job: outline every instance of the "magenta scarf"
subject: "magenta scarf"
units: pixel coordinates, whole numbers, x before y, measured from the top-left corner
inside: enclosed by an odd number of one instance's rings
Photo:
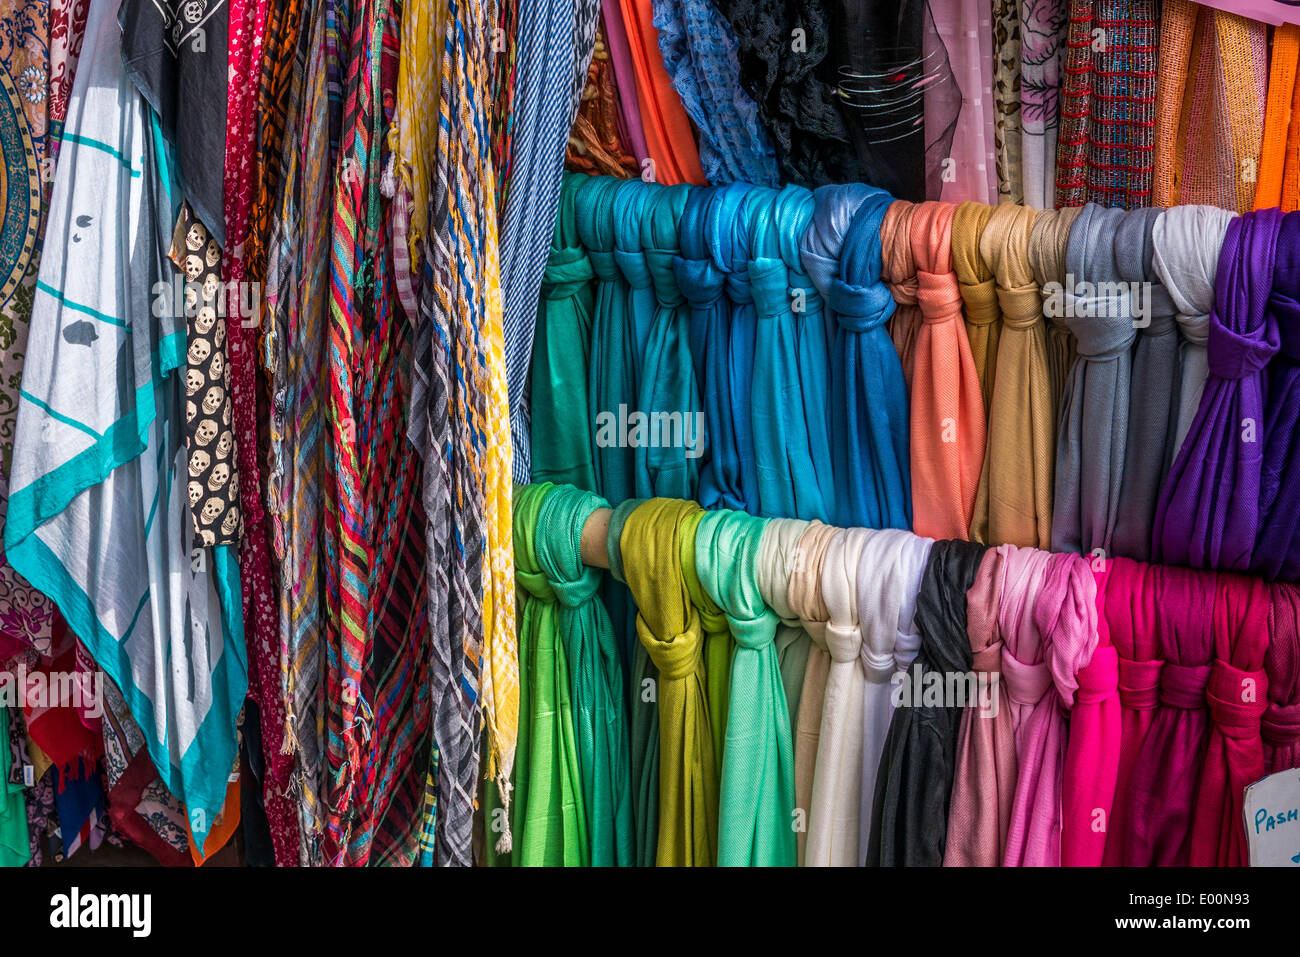
[[[991,714],[992,699],[967,702],[959,728],[944,866],[998,866],[1001,862],[1009,826],[1017,775],[1015,735],[1007,690],[1001,679],[1004,637],[999,613],[1006,585],[1008,565],[1014,553],[1031,550],[1004,544],[985,553],[974,583],[967,593],[967,627],[973,658],[972,670],[981,680],[991,682],[985,686],[992,697],[991,680],[996,680],[996,715]]]
[[[1261,579],[1234,575],[1220,575],[1215,595],[1214,622],[1215,657],[1211,666],[1207,694],[1210,722],[1205,762],[1199,781],[1192,823],[1190,862],[1191,866],[1246,866],[1248,856],[1243,823],[1243,794],[1245,787],[1265,775],[1261,723],[1268,701],[1265,655],[1269,645],[1270,589]]]
[[[1132,775],[1126,813],[1129,832],[1124,836],[1123,863],[1130,866],[1187,866],[1194,799],[1204,760],[1209,723],[1206,695],[1214,652],[1213,622],[1216,574],[1179,567],[1153,567],[1158,628],[1165,661],[1160,673],[1159,708],[1143,741]]]
[[[1102,561],[1094,573],[1094,615],[1098,637],[1089,662],[1077,672],[1078,688],[1069,718],[1069,732],[1062,774],[1061,807],[1061,854],[1059,863],[1066,866],[1100,866],[1103,862],[1108,828],[1113,820],[1112,814],[1121,745],[1121,704],[1119,696],[1119,655],[1112,642],[1105,612],[1111,562]],[[1052,607],[1045,588],[1044,603]]]
[[[1097,643],[1096,584],[1087,561],[1078,555],[1034,553],[1026,557],[1021,549],[1015,585],[1004,592],[1004,604],[1019,620],[1004,622],[1003,670],[1015,720],[1018,772],[1003,866],[1059,866],[1061,862],[1062,780],[1066,755],[1066,715],[1075,703],[1079,672],[1090,660]]]
[[[1112,801],[1099,805],[1108,815],[1105,825],[1105,852],[1101,863],[1107,866],[1118,866],[1128,863],[1124,858],[1125,840],[1130,828],[1126,815],[1133,774],[1144,739],[1157,713],[1161,672],[1163,662],[1159,639],[1156,568],[1127,558],[1117,558],[1106,562],[1106,584],[1102,603],[1105,631],[1118,657],[1119,726],[1118,759]],[[1068,815],[1067,833],[1074,829],[1075,816]],[[1071,788],[1071,779],[1067,774],[1067,797]]]
[[[1273,586],[1272,592],[1270,633],[1271,639],[1265,662],[1269,685],[1269,703],[1262,721],[1262,733],[1264,748],[1265,772],[1270,773],[1300,767],[1300,589],[1293,585],[1279,584]]]

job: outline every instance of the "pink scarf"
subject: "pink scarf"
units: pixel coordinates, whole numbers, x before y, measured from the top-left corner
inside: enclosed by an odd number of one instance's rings
[[[1272,605],[1271,639],[1265,662],[1269,684],[1269,704],[1262,721],[1262,731],[1266,774],[1300,767],[1300,589],[1292,585],[1278,584],[1273,586]]]
[[[1032,608],[1032,621],[1009,633],[1003,664],[1015,712],[1018,681],[1011,679],[1022,667],[1034,673],[1028,684],[1037,693],[1045,677],[1048,683],[1016,729],[1018,775],[1004,860],[1004,866],[1059,866],[1062,860],[1063,778],[1067,756],[1066,714],[1075,703],[1079,672],[1088,664],[1097,645],[1096,583],[1086,560],[1076,554],[1055,554],[1042,561],[1025,562],[1025,606]],[[1029,659],[1034,665],[1018,664]]]
[[[944,866],[997,866],[1001,861],[1009,824],[1017,774],[1015,738],[1007,692],[1001,680],[1003,657],[1003,635],[999,612],[1003,596],[1009,560],[1021,548],[1005,545],[986,551],[975,580],[967,595],[967,628],[973,656],[972,670],[983,680],[996,681],[996,711],[979,707],[983,700],[967,703],[959,728]],[[995,689],[988,685],[990,700]]]

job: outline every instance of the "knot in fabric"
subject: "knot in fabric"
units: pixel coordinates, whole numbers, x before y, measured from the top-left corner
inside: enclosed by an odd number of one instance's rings
[[[571,298],[584,286],[595,277],[595,272],[585,249],[581,247],[568,247],[560,249],[552,249],[543,274],[542,295],[549,300],[563,300]]]
[[[645,254],[646,263],[659,305],[666,308],[673,308],[683,302],[684,298],[676,280],[674,265],[679,253],[679,228],[682,214],[691,188],[684,183],[660,189],[652,193],[646,205],[645,217],[641,224],[641,244]]]
[[[821,580],[827,551],[832,540],[839,534],[841,530],[818,521],[812,521],[799,539],[788,587],[788,594],[791,608],[799,618],[804,628],[820,646],[825,647],[824,632],[829,613],[822,594]]]
[[[642,242],[641,227],[653,192],[661,191],[664,187],[635,180],[622,182],[614,199],[612,215],[614,219],[614,256],[620,270],[627,282],[635,288],[647,288],[652,284]]]
[[[539,571],[532,571],[522,570],[517,564],[516,569],[516,582],[528,594],[532,597],[547,603],[555,602],[558,598],[556,593],[545,575]]]
[[[1177,322],[1185,338],[1193,344],[1205,344],[1208,334],[1209,314],[1214,305],[1215,281],[1220,252],[1228,226],[1238,214],[1209,206],[1195,205],[1168,208],[1154,225],[1152,233],[1153,268],[1175,305]]]
[[[851,184],[821,186],[813,192],[814,210],[812,218],[800,242],[800,257],[807,273],[824,298],[828,297],[832,280],[840,275],[842,252],[847,234],[857,212],[867,200],[881,192],[872,187],[857,183]]]
[[[638,618],[638,633],[651,660],[658,670],[662,680],[669,681],[685,679],[697,671],[703,660],[703,644],[700,633],[701,623],[697,612],[692,608],[688,610],[686,627],[681,631],[662,638],[647,632],[642,623],[642,619]]]
[[[595,597],[603,576],[600,569],[588,566],[581,560],[580,547],[582,532],[588,518],[598,509],[610,507],[608,502],[599,495],[567,485],[558,485],[542,504],[538,517],[537,559],[558,601],[567,608],[579,608]]]
[[[788,276],[784,262],[778,259],[764,258],[751,261],[748,271],[751,288],[752,300],[755,306],[758,318],[775,318],[790,311],[786,280]]]
[[[1165,663],[1160,660],[1145,660],[1137,661],[1119,658],[1118,681],[1121,703],[1124,708],[1137,711],[1154,711],[1159,705],[1159,690],[1161,686],[1161,673]]]
[[[1261,725],[1263,740],[1273,747],[1283,747],[1300,743],[1300,704],[1283,705],[1270,702],[1263,715]]]
[[[515,554],[515,576],[517,584],[528,596],[547,603],[554,602],[556,597],[539,563],[536,547],[539,515],[544,502],[552,494],[556,487],[553,483],[546,482],[520,487],[512,499],[512,531]]]
[[[701,519],[695,542],[695,564],[702,586],[726,616],[726,621],[738,646],[755,650],[769,644],[775,639],[778,617],[762,599],[755,568],[766,521],[744,512],[711,511]]]
[[[638,637],[665,681],[687,678],[700,667],[703,659],[703,646],[700,617],[690,599],[679,556],[683,546],[684,526],[701,511],[699,504],[674,499],[654,498],[644,502],[627,516],[620,543],[624,570],[638,610],[636,625]]]
[[[1066,259],[1071,234],[1074,223],[1086,207],[1068,207],[1063,209],[1044,210],[1036,217],[1030,233],[1027,255],[1037,283],[1041,288],[1051,283],[1065,283]]]
[[[612,253],[615,247],[614,224],[614,203],[624,181],[609,176],[585,177],[574,195],[575,216],[578,234],[582,244],[587,250],[597,277],[602,280],[612,280],[618,277],[617,268],[612,259]]]
[[[828,301],[840,325],[851,332],[864,333],[881,326],[892,316],[896,304],[888,289],[882,283],[863,286],[852,285],[838,278],[831,281]]]
[[[1249,740],[1259,737],[1261,730],[1261,719],[1267,709],[1267,675],[1264,670],[1244,671],[1220,659],[1211,664],[1206,696],[1211,717],[1222,733],[1227,737],[1239,740]]]
[[[1002,673],[1002,682],[1012,703],[1029,706],[1037,704],[1052,686],[1053,681],[1050,669],[1046,662],[1023,662],[1013,655],[1004,646],[1001,665]]]
[[[1139,330],[1144,337],[1157,337],[1170,334],[1177,328],[1174,318],[1176,310],[1172,297],[1159,278],[1153,264],[1155,227],[1165,212],[1160,208],[1129,210],[1122,219],[1116,231],[1114,242],[1116,264],[1120,278],[1127,282],[1144,284],[1145,300],[1144,326]]]
[[[960,319],[962,303],[957,283],[951,273],[935,273],[918,270],[917,275],[918,286],[917,299],[923,313],[924,321],[933,324]]]
[[[613,250],[606,250],[588,249],[587,256],[590,267],[596,279],[602,282],[611,282],[617,280],[622,276]]]
[[[644,503],[645,499],[628,499],[613,508],[606,540],[606,552],[610,565],[610,575],[619,582],[626,583],[626,578],[623,567],[621,543],[621,538],[627,519],[635,509]]]
[[[880,227],[880,239],[882,250],[882,262],[881,275],[896,302],[903,305],[916,304],[918,300],[917,268],[912,248],[911,233],[916,204],[896,199],[888,208]]]
[[[989,674],[996,674],[1001,672],[1003,665],[1003,653],[1004,643],[1001,639],[997,639],[979,650],[972,652],[972,669],[977,672]]]
[[[858,615],[862,637],[861,662],[870,681],[885,681],[896,671],[905,670],[916,657],[921,639],[915,625],[916,601],[933,540],[899,529],[885,529],[872,532],[861,552],[856,578]]]
[[[1099,296],[1081,304],[1084,311],[1104,313],[1100,315],[1086,315],[1067,318],[1067,325],[1075,336],[1078,355],[1085,359],[1099,362],[1119,358],[1130,350],[1137,334],[1127,300],[1129,291],[1123,290],[1115,297]]]
[[[1118,651],[1112,645],[1103,645],[1096,648],[1088,665],[1078,672],[1077,705],[1098,704],[1115,697],[1119,693],[1117,688],[1120,666]]]
[[[1034,607],[1034,621],[1044,638],[1048,665],[1061,702],[1067,709],[1072,707],[1078,686],[1078,675],[1091,660],[1098,645],[1096,598],[1096,580],[1086,559],[1076,554],[1055,554],[1050,557]]]
[[[821,577],[821,593],[827,609],[829,621],[826,628],[825,641],[832,660],[839,662],[856,660],[860,656],[862,636],[858,611],[857,576],[862,551],[871,533],[863,528],[848,528],[833,537],[825,553]]]
[[[992,213],[992,207],[982,203],[964,202],[957,206],[953,219],[951,256],[961,295],[966,308],[966,321],[977,326],[988,325],[996,322],[1000,315],[993,273],[980,252],[981,237]]]
[[[719,301],[722,297],[725,289],[726,275],[709,259],[686,259],[678,257],[672,262],[678,288],[685,300],[695,307],[708,307]]]
[[[645,253],[640,250],[632,250],[618,249],[612,254],[621,274],[631,287],[639,289],[652,287],[652,281],[649,267]]]
[[[773,205],[772,224],[779,247],[781,257],[792,274],[805,275],[800,253],[800,243],[812,219],[815,206],[813,193],[804,187],[793,184],[788,184],[780,189]]]
[[[787,626],[799,626],[799,618],[789,599],[790,580],[798,554],[799,541],[811,523],[805,520],[777,518],[768,521],[762,536],[757,561],[757,581],[760,593],[763,599]]]
[[[1198,710],[1206,706],[1206,694],[1212,665],[1184,665],[1173,662],[1165,662],[1160,675],[1160,702],[1162,706],[1187,710]]]
[[[1208,365],[1210,373],[1222,379],[1241,379],[1261,372],[1280,348],[1280,344],[1277,326],[1271,321],[1264,322],[1252,332],[1239,333],[1227,328],[1219,318],[1216,312],[1211,315],[1208,340]]]

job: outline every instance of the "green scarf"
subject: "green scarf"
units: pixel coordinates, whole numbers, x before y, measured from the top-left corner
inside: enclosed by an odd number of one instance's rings
[[[727,724],[731,659],[734,647],[726,617],[701,584],[696,567],[696,540],[697,530],[705,512],[692,513],[683,524],[680,561],[691,602],[699,614],[704,635],[704,656],[707,693],[714,752],[715,767],[720,766],[723,759]]]

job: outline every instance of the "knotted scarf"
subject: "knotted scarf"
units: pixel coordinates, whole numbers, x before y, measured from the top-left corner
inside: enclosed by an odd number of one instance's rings
[[[1126,866],[1186,866],[1189,861],[1190,835],[1195,793],[1202,769],[1209,726],[1206,696],[1214,653],[1214,617],[1216,574],[1171,566],[1153,568],[1154,606],[1158,610],[1157,625],[1164,662],[1159,671],[1159,708],[1151,722],[1133,766],[1128,789],[1117,796],[1125,803],[1122,863]]]
[[[726,616],[723,611],[706,590],[699,576],[696,559],[696,536],[699,524],[705,513],[695,512],[684,520],[679,538],[681,549],[679,557],[683,575],[692,604],[699,615],[704,639],[704,658],[706,689],[715,766],[720,772],[723,760],[728,719],[730,674],[734,645]]]
[[[1088,662],[1077,671],[1078,688],[1071,713],[1060,783],[1061,823],[1060,863],[1065,866],[1101,866],[1112,816],[1121,745],[1121,706],[1119,692],[1119,656],[1111,641],[1106,612],[1106,594],[1111,563],[1093,556],[1091,560],[1094,600],[1093,618],[1096,623],[1096,645]]]
[[[715,264],[726,273],[726,293],[732,305],[726,362],[727,379],[725,389],[730,394],[731,416],[740,480],[740,508],[753,514],[759,514],[758,464],[756,456],[751,403],[757,318],[748,271],[750,256],[750,218],[762,204],[766,190],[737,182],[722,189],[718,201],[709,207],[707,233]]]
[[[1208,373],[1207,343],[1209,328],[1209,314],[1214,305],[1215,280],[1224,234],[1236,214],[1210,206],[1179,206],[1167,210],[1156,222],[1152,235],[1153,251],[1152,268],[1174,302],[1180,334],[1179,367],[1178,425],[1169,450],[1170,462],[1177,454],[1196,414]]]
[[[698,453],[702,450],[701,407],[689,345],[690,316],[672,268],[678,253],[678,224],[691,187],[680,185],[653,191],[646,203],[641,228],[642,246],[656,305],[651,316],[640,373],[641,377],[637,410],[649,419],[649,436],[635,450],[638,494],[694,499],[698,483]]]
[[[973,582],[966,594],[966,615],[974,681],[966,682],[967,696],[958,735],[943,866],[999,866],[1005,845],[1017,777],[1016,745],[1007,689],[1003,683],[1004,636],[999,613],[1005,590],[1008,566],[1018,548],[1007,544],[985,552]]]
[[[634,367],[632,400],[628,403],[626,413],[622,408],[612,409],[619,428],[612,443],[627,445],[633,464],[633,489],[638,498],[657,495],[645,464],[645,448],[654,442],[650,410],[641,405],[643,393],[655,387],[646,380],[650,371],[646,365],[651,324],[657,313],[657,300],[643,240],[642,223],[665,186],[630,179],[621,183],[612,203],[615,244],[614,259],[627,284],[626,326],[630,339],[629,358]],[[603,437],[597,422],[597,445],[610,443],[609,435]],[[622,433],[622,424],[625,414],[627,419],[626,439]]]
[[[1027,246],[1036,211],[1006,204],[995,208],[980,238],[980,253],[997,278],[997,296],[1003,319],[997,355],[996,385],[987,420],[988,442],[972,525],[972,538],[992,545],[1006,543],[1049,549],[1050,545],[1053,464],[1056,448],[1045,326],[1039,289],[1027,261]]]
[[[620,651],[611,621],[596,593],[604,573],[582,563],[579,546],[584,526],[594,511],[609,505],[597,495],[568,486],[556,486],[542,503],[537,518],[536,559],[557,601],[554,620],[568,660],[575,737],[592,866],[634,866],[636,862],[635,828],[632,803],[627,709]]]
[[[1096,582],[1087,561],[1078,555],[1052,554],[1034,586],[1033,626],[1040,638],[1042,666],[1050,682],[1017,730],[1017,780],[1004,861],[1004,866],[1058,866],[1062,863],[1063,779],[1067,763],[1067,716],[1078,702],[1083,705],[1085,695],[1080,674],[1087,669],[1097,646]],[[1099,760],[1093,769],[1103,782],[1109,776],[1112,788],[1114,761]],[[1019,680],[1009,680],[1014,671],[1004,657],[1004,672],[1008,677],[1013,700],[1019,692]],[[1074,722],[1070,723],[1071,739],[1083,730]]]
[[[890,204],[880,225],[880,238],[882,254],[881,277],[897,305],[889,321],[889,332],[900,360],[909,394],[911,390],[916,338],[921,324],[921,313],[918,303],[918,285],[916,265],[911,242],[912,225],[916,204],[903,200],[896,200]]]
[[[1218,576],[1214,610],[1214,658],[1210,667],[1207,698],[1211,723],[1192,816],[1189,863],[1193,866],[1245,866],[1249,863],[1243,823],[1244,789],[1265,775],[1261,720],[1268,705],[1268,679],[1264,664],[1270,641],[1270,587],[1260,579],[1234,575]]]
[[[880,279],[881,257],[879,226],[892,198],[881,190],[856,185],[820,187],[815,193],[816,213],[800,247],[806,268],[825,298],[836,323],[832,363],[831,406],[837,525],[910,528],[911,506],[907,432],[907,394],[898,357],[884,327],[896,304]]]
[[[762,598],[780,619],[774,642],[776,648],[791,729],[795,727],[800,695],[808,660],[811,642],[790,602],[790,582],[798,555],[799,541],[810,525],[807,521],[788,519],[775,519],[768,522],[764,530],[756,563],[757,584]]]
[[[1120,209],[1106,209],[1089,202],[1074,224],[1066,257],[1067,274],[1075,288],[1066,288],[1064,299],[1067,322],[1077,341],[1077,357],[1066,382],[1057,436],[1051,546],[1057,552],[1089,552],[1098,547],[1108,554],[1120,504],[1119,497],[1126,452],[1132,348],[1136,333],[1132,300],[1126,287],[1120,287],[1115,235],[1126,214]]]
[[[638,606],[636,632],[659,672],[656,690],[660,722],[658,866],[708,866],[713,864],[717,842],[718,785],[706,694],[701,621],[689,597],[680,562],[682,529],[688,517],[701,509],[693,502],[658,498],[647,501],[628,516],[620,540],[626,579]]]
[[[645,500],[629,499],[614,508],[606,534],[606,550],[610,565],[610,576],[605,582],[605,601],[617,634],[623,629],[623,655],[628,676],[628,709],[630,732],[630,772],[636,831],[636,863],[640,867],[654,866],[657,849],[659,802],[659,714],[654,691],[658,678],[656,669],[636,632],[636,609],[627,585],[623,564],[621,542],[627,519]]]
[[[801,817],[796,834],[800,867],[805,863],[809,814],[812,808],[813,785],[818,754],[826,687],[831,663],[826,640],[826,629],[830,614],[822,595],[821,579],[829,546],[839,532],[838,528],[813,521],[799,539],[788,588],[790,605],[810,638],[810,647],[795,725],[795,778],[796,808]]]
[[[719,866],[795,866],[796,842],[792,826],[794,803],[794,762],[791,729],[774,640],[780,619],[765,603],[759,588],[756,565],[766,522],[738,512],[710,512],[701,519],[695,543],[696,564],[706,591],[723,609],[737,646],[730,673],[730,689],[725,748],[722,761],[718,859]]]
[[[959,290],[965,309],[964,315],[968,339],[981,390],[987,420],[992,400],[1001,327],[1001,312],[998,302],[994,275],[980,253],[981,239],[994,207],[976,202],[965,202],[958,205],[953,219],[951,253]]]
[[[1279,233],[1268,312],[1277,327],[1280,350],[1269,369],[1264,434],[1265,443],[1260,492],[1260,529],[1252,551],[1251,570],[1268,577],[1293,581],[1300,577],[1300,449],[1296,448],[1300,435],[1300,336],[1300,213],[1287,213]]]
[[[1153,556],[1161,561],[1200,567],[1247,569],[1259,526],[1264,427],[1264,367],[1280,347],[1276,322],[1267,310],[1278,234],[1283,215],[1275,209],[1248,213],[1229,224],[1217,270],[1215,307],[1210,317],[1208,349],[1209,375],[1195,418],[1160,495],[1153,533]]]
[[[860,660],[865,682],[862,712],[862,756],[857,863],[861,865],[867,860],[877,787],[877,773],[895,706],[896,674],[906,675],[922,643],[915,621],[917,597],[933,541],[902,530],[887,529],[872,533],[861,551],[856,579],[857,602],[862,634]]]
[[[1044,295],[1049,284],[1059,284],[1063,292],[1068,278],[1066,261],[1073,225],[1083,210],[1082,206],[1044,210],[1035,218],[1028,247],[1028,258],[1036,280]],[[1061,307],[1044,311],[1049,320],[1048,339],[1048,356],[1053,408],[1057,410],[1054,421],[1059,421],[1059,410],[1066,383],[1075,359],[1074,335],[1067,324],[1066,310]]]
[[[953,678],[971,671],[971,648],[967,635],[966,592],[974,582],[985,547],[957,541],[938,541],[931,547],[916,599],[915,622],[921,643],[910,676],[910,706],[894,709],[877,772],[867,866],[937,866],[943,862],[958,735],[963,708],[950,701],[927,702],[924,693],[928,673],[942,679],[944,688],[953,686]]]
[[[829,472],[829,440],[824,427],[826,410],[824,388],[827,370],[824,329],[819,319],[811,330],[793,312],[783,245],[795,247],[811,216],[812,194],[798,186],[788,186],[783,191],[755,191],[749,218],[751,258],[747,269],[756,321],[752,370],[751,423],[757,467],[758,512],[766,516],[829,519],[818,472]],[[822,405],[807,408],[801,377],[822,382],[822,392],[811,397]],[[817,462],[811,449],[810,432],[820,430],[819,440],[827,457]],[[809,357],[822,365],[802,368],[803,349],[820,344],[820,354]],[[815,337],[811,344],[800,341]]]
[[[1121,557],[1107,561],[1104,600],[1100,619],[1118,657],[1119,730],[1118,761],[1111,804],[1093,804],[1109,815],[1104,824],[1105,853],[1102,862],[1107,866],[1124,865],[1124,846],[1130,827],[1127,817],[1132,777],[1147,730],[1155,717],[1159,703],[1160,674],[1163,664],[1158,625],[1156,567]],[[1082,812],[1091,815],[1091,809],[1071,798],[1080,790],[1080,782],[1067,772],[1066,787],[1067,808],[1078,803]],[[1064,826],[1067,837],[1078,826],[1077,813],[1067,813]],[[1101,646],[1094,656],[1094,663],[1103,655]],[[1080,841],[1081,848],[1091,845],[1086,838]],[[1090,773],[1086,766],[1079,770],[1086,775]]]
[[[704,454],[700,459],[698,499],[705,508],[743,509],[740,468],[732,410],[729,364],[731,317],[731,304],[725,295],[726,273],[714,261],[709,230],[715,205],[725,207],[726,215],[736,216],[736,193],[712,189],[692,189],[679,219],[680,256],[673,263],[679,289],[688,303],[690,350],[705,421]]]
[[[957,206],[928,202],[916,205],[912,220],[910,242],[916,265],[917,297],[923,320],[917,333],[912,374],[910,430],[910,457],[912,481],[913,528],[917,534],[938,539],[968,539],[986,441],[984,409],[977,370],[962,320],[962,302],[951,255],[953,221]]]
[[[595,305],[594,271],[578,232],[577,197],[589,181],[586,177],[566,172],[561,189],[558,214],[549,258],[543,276],[532,362],[530,426],[531,432],[531,474],[534,481],[573,485],[591,491],[596,485],[591,435],[594,423],[589,420],[588,370],[591,358],[593,309]]]
[[[1151,532],[1160,489],[1174,456],[1173,444],[1179,411],[1179,343],[1174,316],[1176,308],[1170,295],[1153,268],[1155,230],[1166,211],[1152,209],[1131,211],[1122,219],[1115,236],[1116,259],[1121,279],[1129,283],[1144,283],[1147,314],[1136,318],[1139,333],[1132,360],[1127,442],[1112,545],[1113,553],[1146,561],[1150,555]]]
[[[806,866],[854,866],[858,863],[859,797],[863,756],[861,715],[865,694],[865,678],[860,661],[863,634],[859,617],[857,580],[861,554],[872,532],[862,528],[848,528],[833,537],[825,553],[821,579],[821,594],[829,614],[824,636],[831,663],[827,677],[809,817],[806,857]]]
[[[1262,720],[1265,772],[1269,774],[1300,767],[1300,589],[1292,585],[1276,584],[1272,587],[1270,642],[1265,658],[1265,666],[1268,677],[1268,704]]]
[[[517,487],[513,503],[516,582],[521,601],[518,627],[521,670],[521,714],[513,796],[512,863],[516,866],[585,866],[591,863],[583,784],[581,776],[566,644],[559,634],[557,595],[539,561],[537,529],[541,509],[557,487],[545,483]]]

